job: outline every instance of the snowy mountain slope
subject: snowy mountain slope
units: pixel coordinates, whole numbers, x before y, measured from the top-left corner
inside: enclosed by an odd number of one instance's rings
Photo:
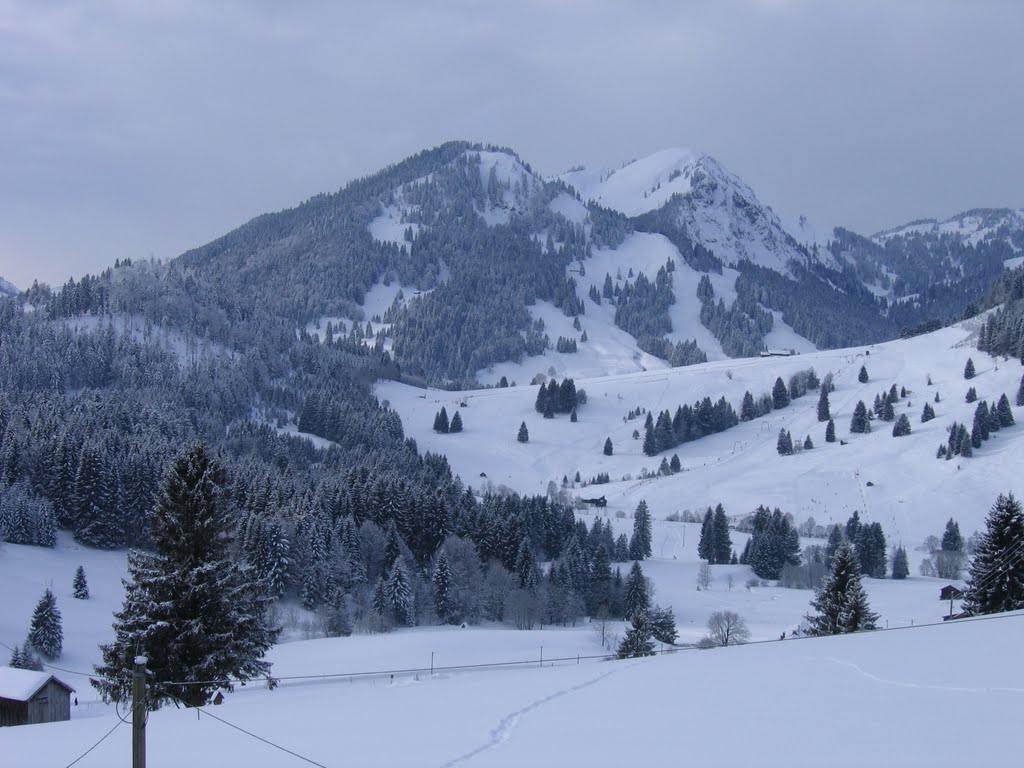
[[[928,219],[920,220],[880,232],[872,236],[872,240],[883,245],[896,238],[911,238],[928,235],[935,236],[951,236],[966,244],[975,245],[981,242],[997,238],[1006,238],[1018,252],[1023,248],[1020,239],[1024,232],[1024,209],[975,209],[961,213],[944,220]]]
[[[805,263],[810,256],[786,230],[772,209],[759,200],[749,186],[710,156],[683,149],[672,149],[659,152],[610,172],[579,170],[565,174],[561,179],[576,188],[584,200],[591,200],[634,217],[663,208],[692,239],[712,251],[724,263],[733,266],[744,260],[787,274],[790,259]]]
[[[18,294],[18,289],[12,284],[1,277],[0,278],[0,296],[14,296]]]
[[[473,150],[467,149],[459,160],[471,162],[479,174],[479,185],[484,193],[475,203],[475,210],[487,225],[507,224],[515,213],[523,213],[545,186],[544,181],[527,168],[511,151],[491,149],[487,150]],[[390,202],[382,207],[380,213],[367,227],[376,241],[398,245],[408,244],[407,230],[411,228],[412,235],[417,234],[423,225],[420,221],[421,205],[408,201],[412,189],[432,182],[436,174],[432,173],[392,189]],[[579,218],[579,208],[562,203],[552,206],[553,211],[560,214],[565,210],[567,219]],[[450,161],[446,167],[451,167],[456,161]]]
[[[881,522],[891,542],[916,543],[940,531],[948,517],[957,517],[966,533],[981,528],[988,509],[998,492],[1024,493],[1014,457],[1024,450],[1024,424],[1000,431],[969,460],[940,461],[934,456],[953,419],[971,424],[975,405],[963,402],[968,385],[962,377],[965,360],[972,356],[980,372],[973,382],[979,397],[993,403],[1005,392],[1012,400],[1021,379],[1020,364],[996,361],[965,345],[978,321],[923,336],[864,348],[815,352],[792,357],[719,361],[697,366],[575,381],[589,395],[575,425],[562,418],[547,421],[534,411],[536,386],[454,393],[416,390],[393,382],[379,384],[376,391],[400,413],[406,432],[422,449],[444,453],[466,482],[502,484],[520,492],[544,492],[549,482],[580,474],[583,481],[607,471],[615,483],[570,491],[575,495],[606,495],[612,511],[631,512],[643,497],[658,519],[683,509],[700,509],[722,501],[730,514],[745,514],[759,504],[778,505],[801,521],[812,515],[819,524],[844,522],[856,508],[868,519]],[[769,416],[678,447],[663,454],[678,453],[684,472],[651,480],[621,480],[657,470],[663,456],[646,457],[632,431],[643,433],[643,418],[626,420],[629,410],[642,407],[654,413],[703,398],[724,396],[738,411],[744,390],[758,396],[771,390],[774,380],[813,366],[819,376],[833,372],[837,388],[830,397],[838,436],[850,444],[824,443],[824,424],[817,422],[814,392]],[[876,421],[871,435],[849,435],[848,427],[855,404],[862,399],[870,407],[876,394],[895,385],[906,388],[909,396],[895,406],[911,418],[911,436],[893,439],[890,424]],[[464,433],[440,436],[431,431],[433,416],[443,404],[451,414],[463,402]],[[810,434],[816,448],[788,458],[776,455],[776,438],[782,427],[801,439]],[[919,417],[925,401],[933,403],[938,418],[922,425]],[[516,430],[524,420],[531,434],[528,444],[517,443]],[[869,370],[870,382],[861,385],[856,376],[862,363]],[[603,456],[602,445],[610,436],[615,455]]]

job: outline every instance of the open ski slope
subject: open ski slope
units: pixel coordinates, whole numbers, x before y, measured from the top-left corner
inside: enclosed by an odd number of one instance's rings
[[[613,483],[569,490],[576,496],[606,495],[609,513],[630,512],[645,498],[657,520],[684,509],[698,510],[722,502],[730,515],[747,514],[760,503],[780,507],[800,521],[812,515],[819,524],[844,522],[856,508],[865,520],[881,522],[890,541],[913,546],[941,530],[948,517],[955,517],[966,535],[980,527],[998,492],[1024,492],[1017,459],[1024,448],[1024,424],[1000,431],[968,460],[937,461],[935,454],[953,420],[971,424],[976,405],[964,402],[969,385],[992,405],[1004,392],[1013,401],[1023,371],[1018,361],[995,360],[972,346],[978,319],[921,337],[854,349],[811,352],[790,357],[723,360],[685,368],[650,370],[619,376],[575,379],[589,396],[574,425],[564,415],[547,421],[533,409],[538,387],[522,385],[545,368],[529,357],[508,378],[521,386],[463,392],[420,390],[392,382],[380,383],[376,392],[401,414],[406,434],[416,439],[421,449],[444,453],[464,481],[475,486],[503,486],[525,493],[545,493],[551,481],[559,485],[579,472],[584,481],[606,471]],[[744,391],[769,394],[776,379],[813,366],[820,377],[833,372],[837,388],[829,397],[838,437],[849,444],[824,443],[824,425],[816,419],[817,393],[811,393],[766,417],[677,447],[663,455],[678,453],[684,472],[647,481],[637,479],[643,470],[656,471],[663,456],[646,457],[632,432],[644,433],[644,417],[627,421],[628,411],[639,407],[655,413],[709,396],[713,401],[724,395],[738,412]],[[849,435],[849,420],[859,399],[871,407],[875,396],[895,384],[909,393],[895,408],[911,418],[912,435],[893,439],[892,424],[874,420],[871,435]],[[809,434],[816,448],[786,458],[776,455],[776,439],[781,428],[802,441]],[[443,405],[450,415],[460,409],[465,432],[443,435],[432,432],[433,417]],[[969,383],[962,376],[967,357],[973,357],[979,374]],[[919,416],[926,401],[934,406],[937,418],[922,425]],[[530,432],[529,443],[517,443],[516,434],[523,421]],[[604,456],[601,448],[610,436],[615,455]],[[857,379],[862,364],[871,378],[862,385]]]

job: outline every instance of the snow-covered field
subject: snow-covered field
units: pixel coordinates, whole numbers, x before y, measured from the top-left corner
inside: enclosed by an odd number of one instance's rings
[[[323,766],[366,766],[653,765],[681,761],[695,764],[791,766],[855,766],[896,763],[905,766],[1012,765],[1015,759],[1008,730],[1024,702],[1024,669],[1016,661],[1024,633],[1024,615],[1017,615],[845,637],[784,641],[704,651],[685,651],[656,658],[625,662],[583,661],[467,673],[429,672],[356,682],[344,681],[284,685],[272,692],[253,685],[228,696],[224,705],[198,712],[166,708],[150,715],[147,727],[147,758],[149,766],[210,765],[283,766],[305,763],[214,718],[219,718]],[[22,767],[66,765],[114,727],[113,733],[77,765],[127,764],[131,748],[130,728],[109,715],[0,731],[0,752]],[[303,644],[307,662],[331,667],[341,660],[343,642]],[[955,734],[942,724],[954,721]]]
[[[1023,373],[1017,361],[995,361],[967,345],[974,323],[922,337],[864,348],[801,354],[796,357],[715,361],[701,366],[576,379],[589,395],[575,425],[564,416],[545,421],[534,410],[535,386],[447,393],[382,382],[376,392],[397,410],[421,449],[444,452],[463,481],[477,487],[503,485],[523,493],[546,493],[549,483],[608,471],[614,483],[567,490],[579,496],[606,495],[607,509],[579,513],[588,525],[601,513],[619,533],[632,530],[632,510],[644,498],[654,514],[654,557],[642,564],[655,586],[655,602],[674,607],[682,644],[699,640],[711,612],[728,608],[744,616],[758,645],[710,651],[687,650],[642,662],[603,662],[589,658],[605,653],[595,624],[521,631],[498,625],[462,628],[428,627],[338,639],[315,638],[300,609],[282,606],[286,640],[271,651],[278,690],[255,683],[235,691],[212,713],[326,766],[644,764],[676,759],[720,764],[857,765],[894,759],[905,765],[1009,764],[998,739],[943,738],[935,724],[954,717],[958,735],[1009,728],[1024,695],[1024,673],[1016,659],[1024,633],[1024,616],[940,624],[950,605],[938,601],[939,580],[917,576],[921,542],[955,516],[966,535],[978,528],[998,492],[1024,493],[1018,470],[1024,424],[1001,430],[969,460],[938,461],[934,456],[951,420],[970,423],[975,405],[964,403],[963,363],[973,356],[979,397],[993,402],[1005,391],[1012,399]],[[764,503],[823,524],[845,521],[856,508],[864,521],[881,521],[890,543],[908,546],[912,576],[903,582],[865,579],[871,605],[891,632],[841,638],[794,640],[787,637],[809,609],[810,591],[752,585],[745,566],[714,566],[711,589],[697,591],[699,524],[667,521],[669,514],[720,502],[735,517]],[[63,533],[56,550],[0,545],[0,643],[22,643],[35,603],[49,585],[63,614],[65,649],[57,673],[79,690],[71,723],[0,729],[0,751],[6,765],[66,765],[119,723],[115,711],[97,700],[84,675],[99,660],[98,645],[111,639],[112,612],[120,607],[125,554],[85,550]],[[676,448],[685,472],[652,480],[622,479],[659,466],[630,435],[644,420],[624,418],[636,406],[655,411],[722,394],[738,408],[743,392],[767,393],[775,380],[811,366],[837,378],[831,403],[839,437],[849,444],[825,444],[813,393],[768,417]],[[298,765],[301,761],[203,715],[166,708],[149,717],[149,765],[211,764]],[[847,435],[853,406],[894,384],[909,391],[896,407],[910,414],[914,433],[896,440],[882,421],[870,435]],[[130,751],[130,729],[124,725],[77,765],[124,764]],[[814,438],[815,449],[781,458],[774,449],[779,428]],[[461,412],[465,426],[462,434],[436,435],[430,428],[440,406]],[[71,597],[72,575],[80,563],[86,570],[93,599],[78,602]],[[538,358],[507,372],[522,384],[536,372]],[[922,426],[918,417],[924,402],[933,402],[938,418]],[[527,422],[531,441],[521,445],[514,437],[521,421]],[[613,457],[600,451],[607,435],[614,441]],[[864,385],[856,380],[862,363],[872,378]],[[734,548],[741,549],[746,535],[733,531]]]
[[[609,513],[630,512],[645,498],[657,520],[686,509],[697,510],[722,502],[730,515],[746,514],[759,504],[778,506],[801,521],[812,515],[819,524],[843,523],[856,508],[866,520],[881,522],[890,541],[914,547],[930,534],[938,535],[949,516],[957,519],[966,536],[980,527],[998,492],[1024,491],[1016,459],[1024,448],[1024,424],[997,432],[970,460],[939,461],[934,457],[953,420],[971,425],[976,404],[964,402],[969,385],[991,405],[1005,392],[1012,402],[1023,371],[1018,361],[989,358],[970,344],[978,319],[928,335],[861,348],[812,352],[789,357],[724,360],[684,368],[651,370],[618,376],[575,379],[589,397],[573,425],[564,415],[548,421],[534,410],[537,386],[522,386],[545,367],[538,358],[527,358],[517,370],[505,369],[518,387],[457,392],[416,389],[392,382],[380,383],[376,392],[401,414],[406,434],[416,439],[421,449],[445,453],[457,474],[476,488],[488,483],[526,493],[545,493],[549,483],[608,472],[614,482],[594,488],[569,488],[576,496],[606,495]],[[709,396],[713,401],[724,395],[738,412],[744,391],[769,394],[775,381],[812,366],[820,377],[833,372],[837,389],[829,396],[838,437],[848,444],[824,443],[824,425],[816,419],[817,394],[813,392],[768,416],[675,448],[685,471],[671,477],[637,480],[643,470],[656,471],[663,456],[645,457],[633,430],[643,435],[644,417],[626,420],[629,410],[640,407],[656,413]],[[895,405],[897,414],[907,413],[914,432],[902,438],[891,437],[892,424],[875,420],[871,435],[850,435],[847,427],[859,399],[871,407],[875,396],[895,384],[909,393]],[[777,434],[783,427],[801,439],[810,434],[815,449],[784,458],[776,454]],[[464,401],[462,434],[436,434],[431,430],[435,413],[444,405],[450,416]],[[973,357],[979,373],[970,383],[962,378],[967,357]],[[933,404],[937,418],[922,425],[919,418],[925,401]],[[519,424],[525,421],[531,438],[524,444],[516,441]],[[615,455],[604,456],[601,448],[610,436]],[[863,364],[871,379],[862,385],[857,378]]]

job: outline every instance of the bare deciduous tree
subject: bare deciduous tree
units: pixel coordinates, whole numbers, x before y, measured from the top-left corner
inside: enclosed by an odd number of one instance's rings
[[[743,618],[733,611],[715,611],[710,617],[707,624],[709,632],[709,637],[713,644],[724,647],[730,645],[741,644],[748,641],[751,636]]]
[[[712,571],[710,565],[706,562],[702,562],[698,570],[697,577],[697,583],[698,589],[708,590],[710,587],[712,579]]]

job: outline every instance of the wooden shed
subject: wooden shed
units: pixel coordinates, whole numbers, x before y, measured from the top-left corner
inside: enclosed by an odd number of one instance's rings
[[[963,591],[955,586],[950,584],[943,587],[940,591],[940,600],[945,601],[962,599],[964,595]]]
[[[0,726],[19,725],[63,721],[70,720],[71,697],[75,689],[49,673],[2,666],[0,670]]]

